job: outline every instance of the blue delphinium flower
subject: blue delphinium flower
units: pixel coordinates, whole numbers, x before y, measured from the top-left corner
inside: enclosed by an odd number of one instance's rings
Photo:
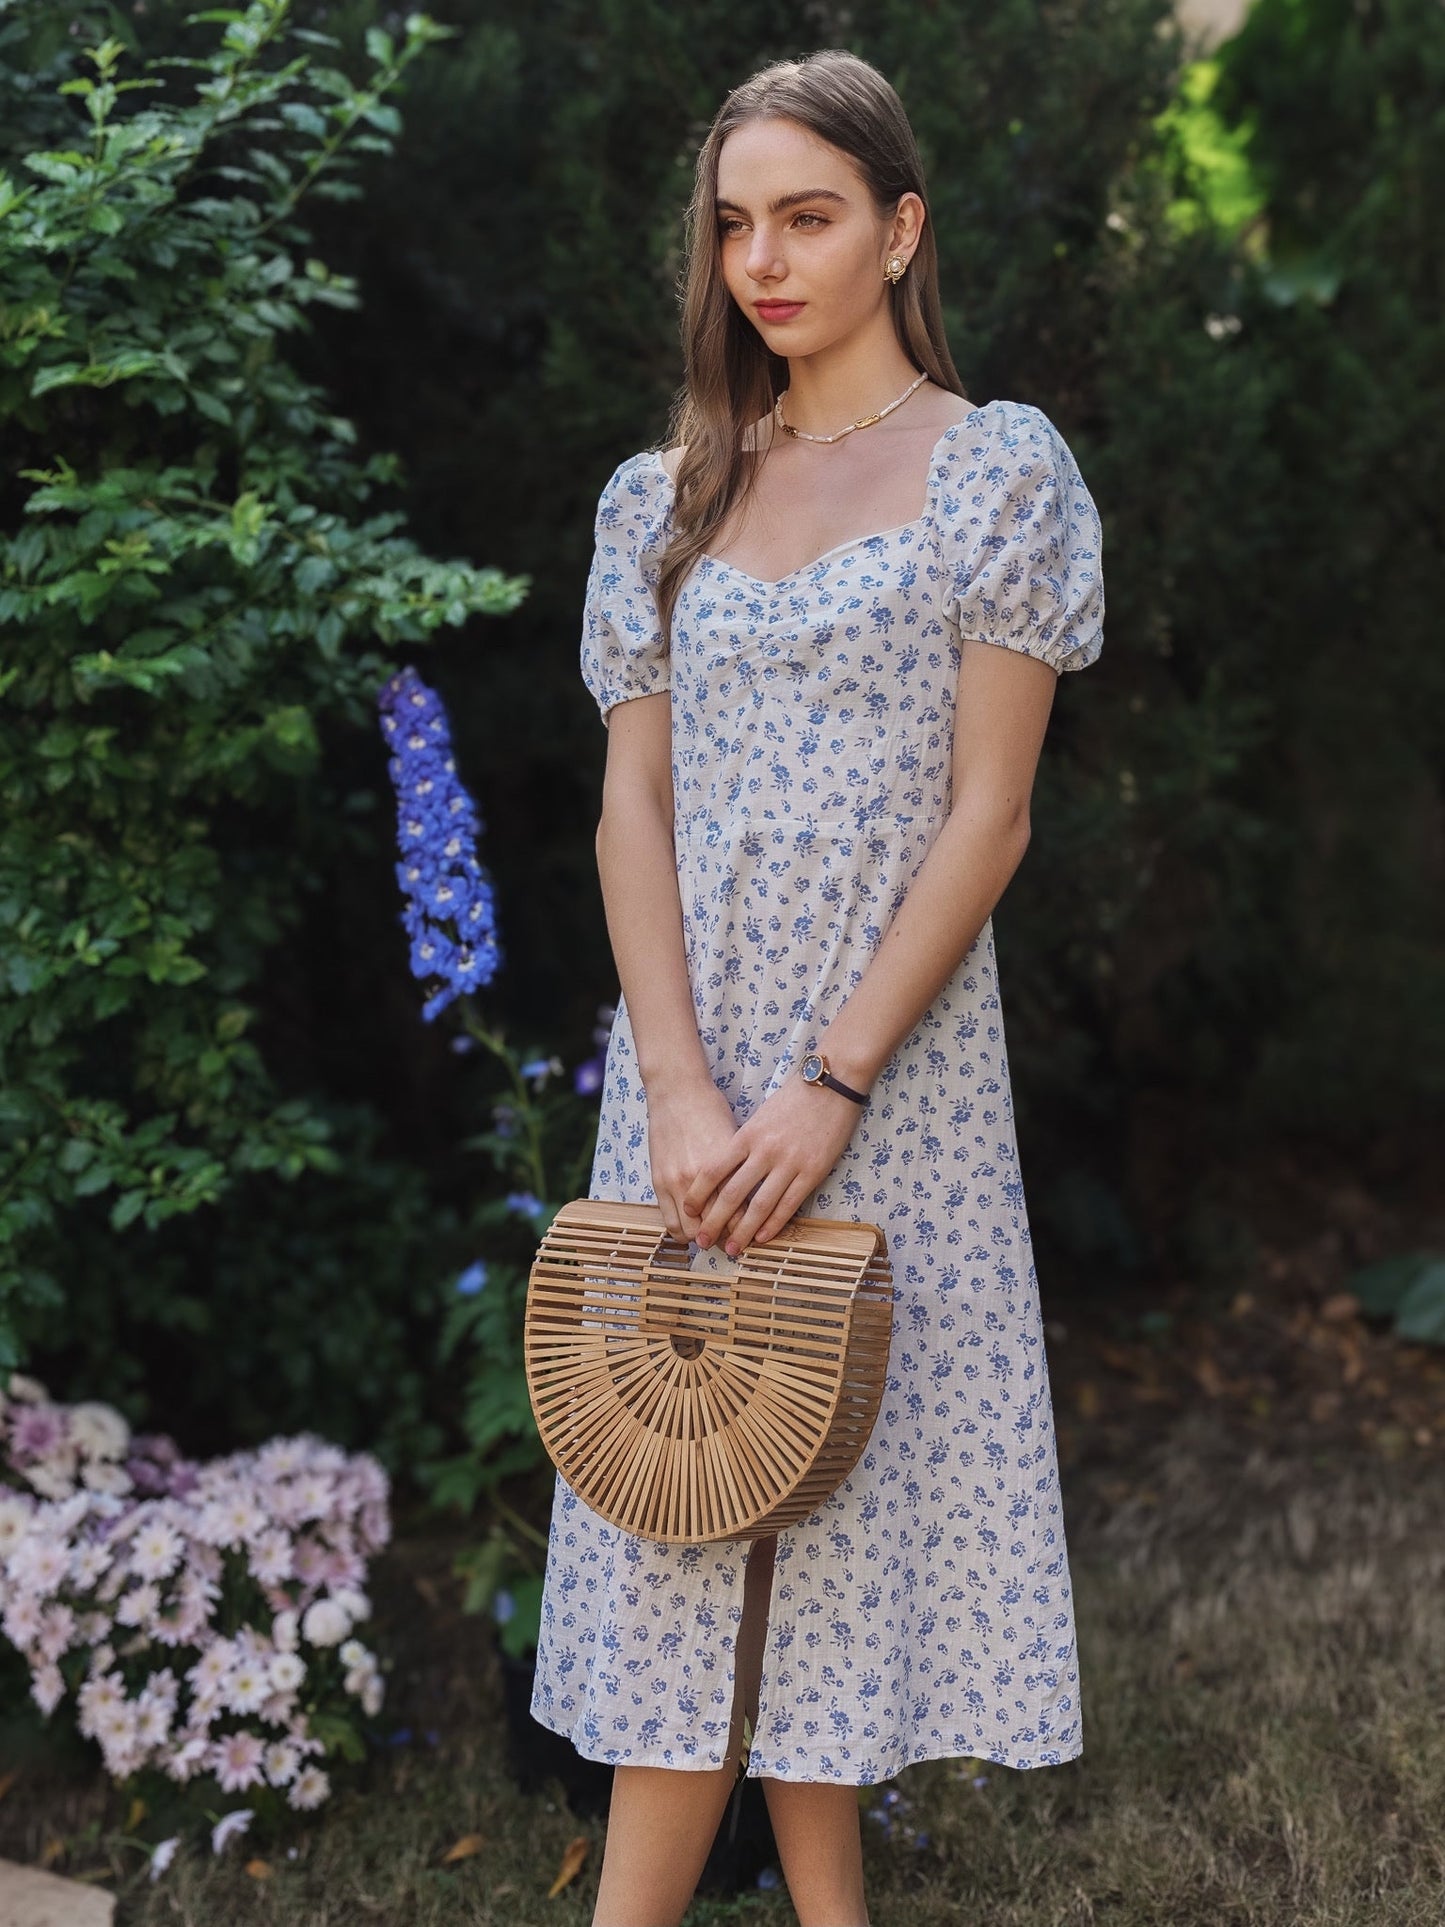
[[[597,1054],[577,1064],[574,1073],[574,1089],[578,1095],[591,1095],[599,1089],[603,1080],[605,1061],[603,1054]]]
[[[468,1267],[458,1276],[455,1287],[458,1293],[464,1295],[472,1295],[480,1291],[487,1281],[488,1271],[484,1261],[478,1260]]]
[[[513,1191],[506,1195],[505,1203],[509,1209],[518,1215],[535,1218],[545,1210],[544,1203],[529,1191]]]
[[[599,1090],[604,1082],[607,1050],[616,1013],[616,1007],[608,1002],[597,1006],[599,1022],[592,1030],[593,1041],[598,1048],[594,1055],[580,1062],[575,1068],[573,1082],[578,1095],[590,1095]]]
[[[397,834],[401,858],[395,874],[408,903],[399,918],[411,940],[411,970],[420,981],[437,986],[423,1006],[423,1019],[430,1022],[455,998],[491,981],[500,964],[491,880],[475,854],[481,823],[471,796],[458,778],[445,706],[410,665],[384,683],[378,699],[382,731],[394,750],[387,766],[397,797]]]

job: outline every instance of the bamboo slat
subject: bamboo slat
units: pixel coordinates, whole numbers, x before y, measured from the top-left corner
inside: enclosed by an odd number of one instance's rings
[[[599,1516],[630,1532],[664,1543],[748,1539],[803,1520],[833,1493],[857,1463],[876,1422],[887,1373],[895,1292],[884,1232],[871,1223],[796,1216],[767,1243],[745,1246],[729,1270],[690,1260],[690,1246],[667,1233],[659,1206],[579,1198],[561,1207],[540,1243],[529,1278],[524,1319],[524,1362],[529,1394],[543,1447],[568,1483]]]

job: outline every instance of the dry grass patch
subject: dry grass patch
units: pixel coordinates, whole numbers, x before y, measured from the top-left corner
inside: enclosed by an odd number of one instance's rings
[[[863,1819],[874,1927],[1436,1927],[1445,1916],[1445,1543],[1441,1465],[1433,1458],[1390,1460],[1344,1445],[1271,1448],[1202,1404],[1121,1464],[1074,1464],[1064,1477],[1083,1671],[1085,1754],[1067,1766],[1019,1774],[984,1763],[926,1762],[900,1776],[898,1817],[927,1839],[919,1848]],[[117,1797],[98,1779],[50,1780],[25,1772],[0,1806],[0,1853],[34,1863],[57,1841],[56,1871],[101,1874],[120,1894],[119,1927],[353,1927],[371,1920],[392,1927],[589,1927],[604,1824],[570,1812],[559,1784],[530,1799],[519,1795],[504,1767],[499,1679],[483,1625],[458,1613],[447,1544],[402,1534],[377,1570],[378,1645],[397,1654],[386,1716],[413,1728],[414,1742],[374,1756],[362,1784],[298,1826],[291,1847],[232,1845],[224,1861],[184,1852],[153,1887]],[[795,1919],[782,1889],[695,1903],[687,1927],[738,1921],[781,1927]],[[547,1892],[573,1841],[588,1841],[582,1871],[554,1898]],[[471,1835],[475,1850],[448,1863],[448,1850]]]

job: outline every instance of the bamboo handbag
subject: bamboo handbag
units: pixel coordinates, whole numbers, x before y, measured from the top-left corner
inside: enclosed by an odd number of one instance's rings
[[[690,1245],[668,1234],[659,1205],[580,1199],[562,1206],[541,1241],[530,1273],[524,1318],[524,1364],[532,1408],[545,1449],[569,1485],[600,1516],[625,1530],[668,1544],[751,1538],[804,1519],[834,1492],[856,1463],[877,1420],[889,1358],[894,1290],[884,1232],[875,1224],[796,1216],[766,1243],[750,1244],[731,1261],[715,1245],[689,1259]]]

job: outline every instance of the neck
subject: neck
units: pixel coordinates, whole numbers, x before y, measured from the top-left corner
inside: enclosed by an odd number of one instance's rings
[[[887,335],[880,339],[877,331],[809,356],[789,357],[786,411],[788,424],[811,434],[832,434],[895,400],[921,372],[909,360],[887,320]]]

